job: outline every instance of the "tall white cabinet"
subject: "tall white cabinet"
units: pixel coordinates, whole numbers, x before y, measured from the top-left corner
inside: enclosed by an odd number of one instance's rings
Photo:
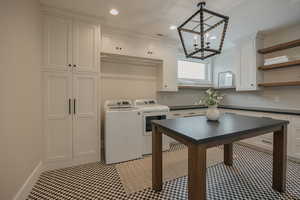
[[[235,52],[234,64],[236,69],[236,91],[254,91],[259,90],[258,83],[260,83],[263,78],[262,73],[257,68],[263,64],[263,59],[262,55],[257,52],[258,49],[262,48],[263,42],[262,36],[256,34],[252,36],[245,38],[238,42],[237,48]]]
[[[96,24],[72,18],[58,16],[44,15],[44,32],[43,37],[44,43],[43,47],[44,51],[43,62],[43,87],[44,91],[43,95],[44,127],[44,159],[46,164],[46,168],[50,169],[57,168],[90,162],[100,161],[100,130],[98,102],[98,82],[100,63],[100,26]]]

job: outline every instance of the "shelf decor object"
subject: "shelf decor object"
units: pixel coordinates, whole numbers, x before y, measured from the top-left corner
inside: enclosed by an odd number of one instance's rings
[[[295,66],[300,65],[300,60],[293,60],[295,61],[291,61],[282,63],[267,65],[261,66],[257,69],[262,70],[269,70],[281,68],[291,67]]]
[[[220,112],[218,109],[218,104],[219,106],[223,98],[218,92],[210,88],[206,91],[206,95],[201,99],[200,104],[203,104],[208,107],[206,114],[207,119],[211,121],[218,121],[218,120],[220,116]]]
[[[206,4],[205,2],[198,3],[199,10],[190,17],[181,25],[177,28],[179,35],[185,54],[187,58],[192,58],[204,60],[205,59],[221,53],[225,37],[229,19],[229,17],[204,8]]]

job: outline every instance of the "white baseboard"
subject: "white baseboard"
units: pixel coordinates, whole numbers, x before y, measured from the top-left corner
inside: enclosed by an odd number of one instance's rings
[[[37,181],[42,171],[42,161],[40,161],[33,171],[26,180],[25,182],[19,190],[13,199],[14,200],[25,200],[28,196],[32,189],[34,185]]]

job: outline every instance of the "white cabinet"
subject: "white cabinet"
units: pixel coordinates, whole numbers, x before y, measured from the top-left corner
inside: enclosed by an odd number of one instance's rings
[[[100,33],[99,26],[79,21],[74,21],[73,26],[73,66],[75,65],[76,66],[75,70],[81,72],[97,72],[100,60],[99,62],[99,43],[101,39],[100,37]]]
[[[105,53],[114,54],[125,55],[130,56],[132,53],[130,48],[130,44],[128,41],[126,44],[125,40],[115,36],[102,35],[102,43],[101,52]]]
[[[257,35],[253,36],[255,37],[251,37],[241,40],[238,45],[237,48],[236,56],[237,54],[237,60],[235,64],[236,66],[236,87],[237,91],[254,91],[259,89],[258,84],[259,83],[261,82],[262,78],[262,73],[257,68],[263,64],[263,56],[258,53],[257,54],[257,50],[261,48],[263,43],[261,36]]]
[[[299,159],[300,159],[300,117],[294,117],[292,118],[293,134],[293,139],[291,143],[292,144],[292,148],[293,156]]]
[[[176,51],[175,51],[171,49],[167,48],[162,52],[163,58],[163,66],[160,68],[158,76],[159,76],[158,91],[173,92],[174,92],[178,91],[177,76],[177,64]]]
[[[44,120],[45,151],[45,161],[66,161],[72,159],[72,150],[73,146],[72,139],[72,124],[73,124],[71,107],[72,95],[72,78],[70,73],[45,73],[43,78],[44,78]]]
[[[99,160],[99,143],[97,97],[97,75],[91,74],[84,74],[68,72],[44,72],[44,121],[45,147],[45,161],[48,162],[62,161],[67,162],[68,160],[70,165],[88,162],[94,162]]]
[[[161,53],[162,52],[159,46],[155,43],[150,40],[144,39],[146,40],[143,40],[139,38],[134,38],[116,35],[115,34],[109,35],[107,34],[102,36],[102,45],[101,52],[105,53],[114,54],[137,57],[147,58],[158,59],[162,59],[163,57]]]
[[[122,55],[126,56],[146,58],[160,60],[163,62],[162,66],[158,66],[158,75],[157,73],[158,80],[157,89],[158,91],[173,92],[178,91],[177,82],[177,52],[175,47],[173,48],[167,46],[154,40],[128,37],[112,34],[110,35],[106,34],[102,36],[102,46],[101,51],[102,53]]]
[[[192,109],[180,110],[170,111],[168,114],[168,119],[173,119],[185,117],[201,116],[205,115],[207,109],[203,108],[204,109]]]
[[[79,158],[83,158],[89,156],[97,156],[97,152],[99,151],[98,146],[99,137],[97,125],[98,125],[97,120],[97,76],[93,75],[79,74],[73,74],[73,96],[74,102],[73,109],[73,127],[74,157]]]
[[[58,17],[48,15],[44,16],[43,47],[44,51],[43,56],[43,68],[49,70],[54,70],[67,71],[73,68],[77,71],[84,72],[99,72],[99,62],[98,56],[100,52],[99,48],[100,42],[100,26],[92,24],[88,22],[72,19],[62,17]]]
[[[72,62],[72,20],[68,19],[51,16],[45,16],[44,21],[43,28],[44,26],[43,35],[43,68],[49,68],[55,70],[59,70],[66,71],[71,66]]]

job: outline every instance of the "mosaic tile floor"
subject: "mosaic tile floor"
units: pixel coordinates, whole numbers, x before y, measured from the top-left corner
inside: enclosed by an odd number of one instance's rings
[[[183,177],[172,180],[165,183],[162,192],[156,193],[149,188],[127,196],[124,190],[115,166],[107,166],[101,163],[93,163],[64,169],[50,171],[42,173],[38,181],[31,192],[27,200],[63,200],[67,199],[82,200],[136,200],[140,199],[175,200],[187,199],[187,177]],[[287,192],[283,194],[274,191],[271,186],[272,176],[272,156],[265,153],[256,151],[240,145],[234,145],[234,152],[237,156],[232,167],[228,167],[221,163],[208,168],[207,173],[207,199],[237,199],[241,200],[274,199],[300,200],[300,164],[289,161],[287,171]],[[173,150],[177,148],[173,146]]]

